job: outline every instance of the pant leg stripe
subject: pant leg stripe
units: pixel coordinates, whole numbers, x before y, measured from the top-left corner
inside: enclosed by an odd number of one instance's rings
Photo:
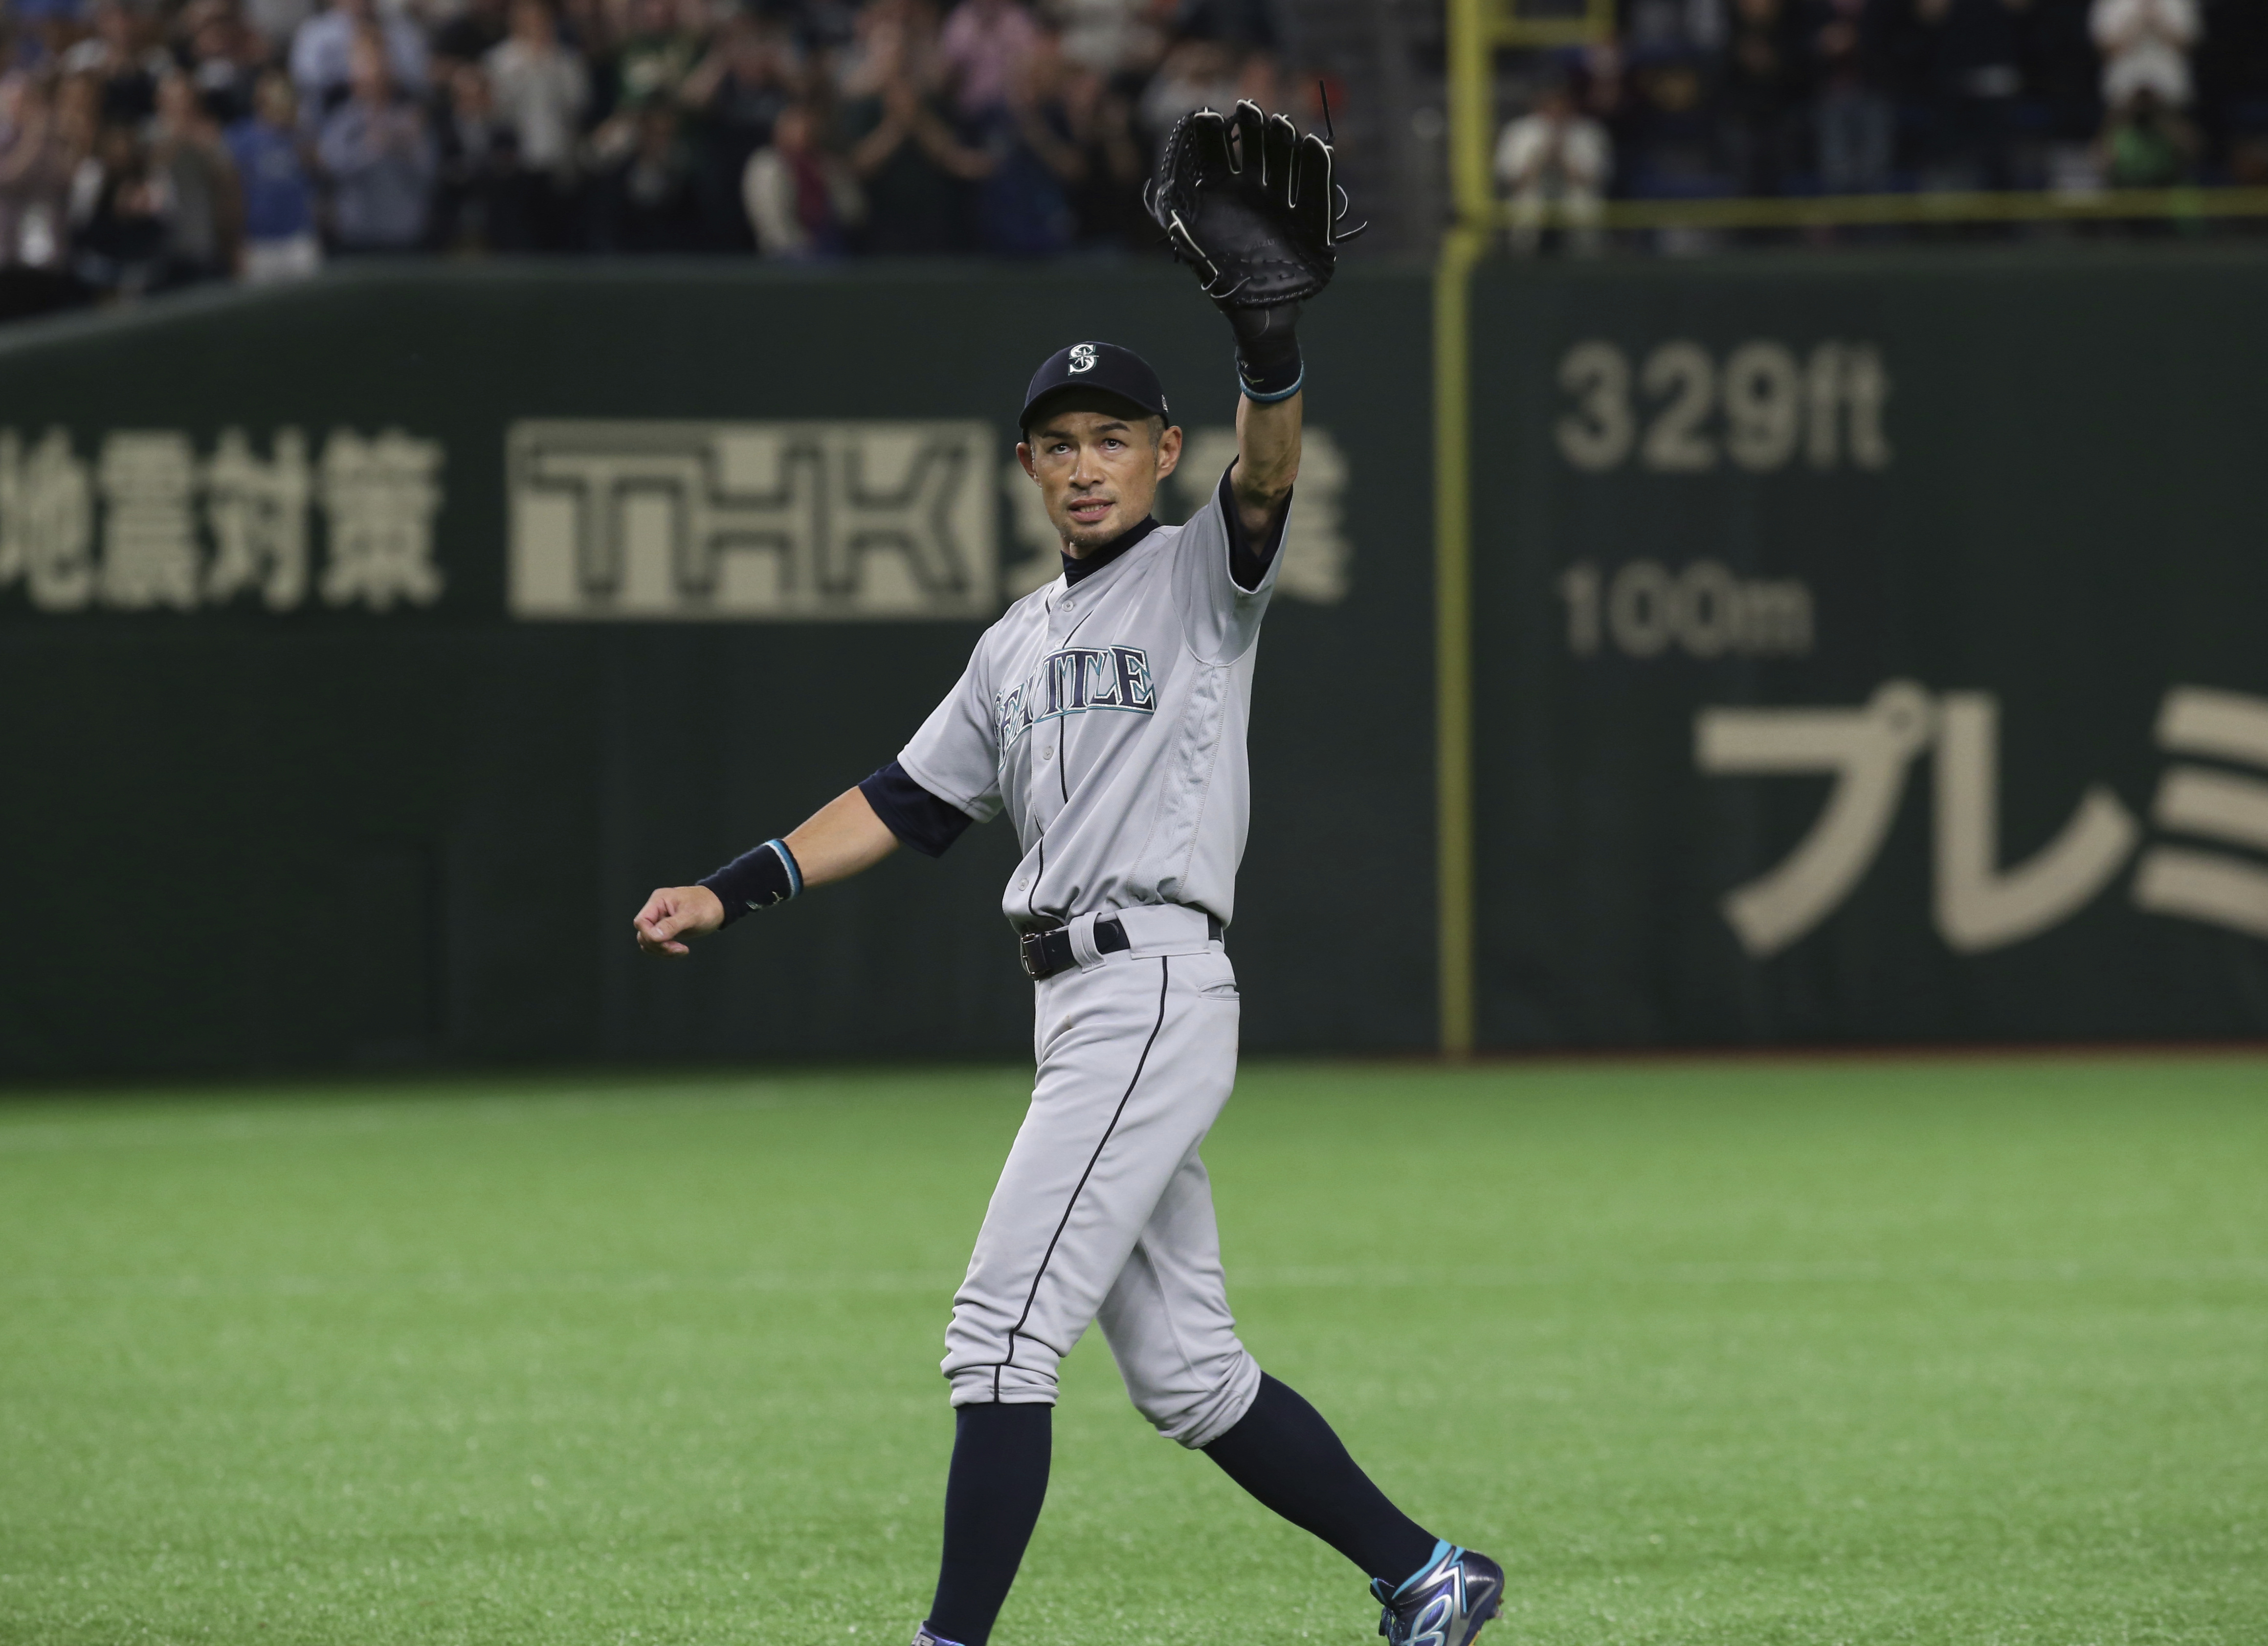
[[[1166,1010],[1170,974],[1169,958],[1160,957],[1161,974],[1160,992],[1156,1019],[1131,1077],[1057,1224],[1030,1289],[1021,1313],[1008,1334],[1008,1357],[1002,1364],[1012,1364],[1015,1341],[1035,1306],[1037,1292],[1079,1198],[1115,1130],[1146,1065],[1146,1060],[1161,1029]],[[998,1393],[999,1367],[995,1368],[996,1400]]]

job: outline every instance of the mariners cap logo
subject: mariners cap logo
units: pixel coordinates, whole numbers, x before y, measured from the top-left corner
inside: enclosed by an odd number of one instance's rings
[[[1138,355],[1121,346],[1095,340],[1069,344],[1049,355],[1030,381],[1018,426],[1029,430],[1035,409],[1057,393],[1067,392],[1089,398],[1101,394],[1128,402],[1150,415],[1165,415],[1165,397],[1153,371]]]

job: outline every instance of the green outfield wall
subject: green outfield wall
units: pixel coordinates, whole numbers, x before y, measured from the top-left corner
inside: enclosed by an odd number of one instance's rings
[[[2259,1036],[2268,1025],[2268,259],[2108,251],[1484,269],[1475,283],[1475,675],[1478,1040],[1498,1046]]]
[[[698,875],[885,762],[950,684],[980,628],[1054,563],[1012,462],[1013,408],[1032,365],[1067,339],[1112,336],[1157,363],[1191,441],[1178,518],[1232,452],[1233,380],[1221,329],[1172,268],[828,272],[601,267],[350,272],[287,293],[198,298],[0,337],[0,894],[15,938],[0,959],[0,1074],[349,1067],[401,1062],[1015,1054],[1028,1047],[1028,998],[996,905],[1014,851],[998,823],[750,923],[681,966],[639,960],[627,920],[649,886]],[[2268,577],[2257,449],[2268,420],[2267,258],[2156,252],[1482,267],[1471,286],[1471,605],[1448,616],[1472,636],[1473,1014],[1482,1047],[2258,1035],[2268,1016]],[[1426,1050],[1437,1038],[1433,284],[1425,271],[1351,270],[1308,321],[1310,450],[1255,701],[1255,820],[1233,937],[1255,1049]]]
[[[652,885],[685,881],[777,832],[895,755],[1011,592],[1057,569],[1007,475],[1022,387],[1039,360],[1070,339],[1109,335],[1152,358],[1191,437],[1189,478],[1207,490],[1233,452],[1234,376],[1225,330],[1175,269],[792,275],[716,266],[614,272],[426,269],[343,276],[270,298],[232,294],[0,339],[1,693],[0,898],[20,937],[0,952],[0,1069],[13,1074],[347,1064],[417,1058],[535,1060],[1016,1054],[1030,1046],[1029,997],[998,900],[1016,855],[1005,824],[974,829],[940,862],[902,855],[858,881],[752,922],[681,966],[637,957],[628,920]],[[1428,317],[1420,281],[1348,277],[1311,328],[1329,368],[1308,414],[1322,432],[1260,678],[1254,827],[1233,949],[1256,988],[1246,1019],[1256,1046],[1423,1048],[1432,1038]]]

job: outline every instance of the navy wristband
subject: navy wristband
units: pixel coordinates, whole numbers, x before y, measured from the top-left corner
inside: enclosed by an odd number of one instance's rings
[[[715,893],[723,907],[725,925],[728,926],[747,913],[789,900],[803,890],[799,868],[784,841],[775,838],[739,856],[697,883]]]
[[[1304,378],[1303,365],[1295,349],[1292,358],[1290,381],[1284,382],[1282,371],[1256,373],[1240,358],[1240,384],[1244,396],[1258,403],[1270,403],[1287,399],[1300,390]]]

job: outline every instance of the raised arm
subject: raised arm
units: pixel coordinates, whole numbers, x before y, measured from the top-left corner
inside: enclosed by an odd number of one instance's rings
[[[1235,332],[1242,396],[1237,413],[1239,457],[1232,484],[1240,524],[1248,539],[1262,540],[1278,522],[1299,471],[1303,364],[1295,329],[1304,304],[1321,293],[1335,273],[1338,244],[1361,230],[1341,230],[1347,208],[1344,191],[1334,181],[1332,148],[1322,135],[1300,135],[1290,119],[1241,100],[1228,115],[1206,108],[1182,117],[1169,136],[1147,203],[1178,260],[1189,265]]]
[[[1285,399],[1260,401],[1248,394],[1240,397],[1236,415],[1239,455],[1232,485],[1244,530],[1255,540],[1265,536],[1290,492],[1298,474],[1301,440],[1302,394],[1295,392]]]
[[[845,878],[876,864],[898,847],[898,837],[879,818],[861,789],[853,787],[826,805],[782,841],[784,856],[768,841],[696,885],[655,889],[633,921],[638,947],[648,954],[681,957],[690,952],[685,940],[716,931],[728,922],[725,897],[735,897],[749,908],[761,908],[805,888]]]

